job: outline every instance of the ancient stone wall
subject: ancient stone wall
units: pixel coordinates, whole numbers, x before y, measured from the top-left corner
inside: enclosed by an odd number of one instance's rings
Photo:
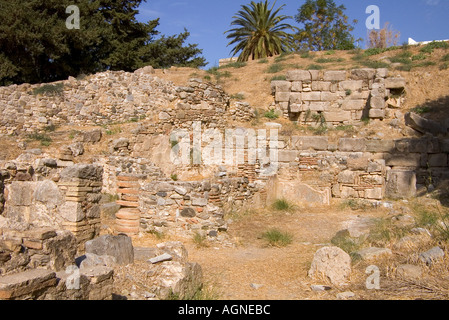
[[[37,159],[26,154],[22,158],[6,163],[3,176],[8,176],[4,181],[4,209],[0,219],[0,227],[23,231],[45,227],[71,231],[75,236],[77,243],[80,248],[84,242],[97,236],[100,231],[100,202],[103,182],[103,168],[94,165],[80,164],[66,166],[66,162],[58,164],[58,160],[43,158]]]
[[[378,119],[383,119],[390,116],[389,108],[398,108],[401,104],[401,96],[406,85],[405,79],[399,76],[390,76],[387,69],[367,69],[361,69],[334,71],[328,70],[324,71],[316,70],[291,70],[286,73],[286,80],[273,81],[271,86],[275,101],[275,108],[281,111],[284,116],[301,123],[316,124],[326,123],[331,124],[338,124],[342,123],[349,124],[359,123],[363,118]]]
[[[173,127],[181,127],[188,121],[203,121],[210,123],[223,124],[226,120],[238,116],[240,121],[250,118],[254,115],[251,107],[244,103],[236,103],[231,106],[229,97],[220,86],[204,82],[199,79],[193,79],[185,86],[177,87],[171,82],[156,77],[150,72],[139,69],[133,73],[129,73],[121,71],[100,73],[77,80],[71,76],[68,80],[52,84],[47,84],[47,91],[40,91],[44,85],[32,85],[28,84],[0,87],[0,133],[9,134],[24,132],[30,133],[40,131],[48,127],[68,124],[89,125],[104,125],[112,123],[135,121],[147,118],[157,120],[157,124],[148,129],[155,133],[162,133]]]

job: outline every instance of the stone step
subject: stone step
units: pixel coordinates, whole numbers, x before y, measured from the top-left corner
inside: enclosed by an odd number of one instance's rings
[[[38,291],[44,290],[49,287],[55,286],[57,282],[56,273],[50,270],[38,269],[31,270],[9,275],[3,276],[0,277],[0,299],[10,300],[30,295]]]

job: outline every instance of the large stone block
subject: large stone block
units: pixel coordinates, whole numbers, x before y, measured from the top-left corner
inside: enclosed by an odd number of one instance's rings
[[[433,120],[427,119],[416,114],[411,112],[405,114],[405,124],[413,129],[422,133],[431,133],[435,135],[442,133],[443,134],[447,133],[447,127],[441,123]]]
[[[342,171],[339,175],[338,173],[337,180],[338,182],[344,184],[353,184],[355,183],[356,173],[352,171],[348,170],[344,170],[346,171]]]
[[[35,183],[29,182],[17,182],[15,181],[6,187],[7,192],[6,193],[7,195],[6,200],[9,206],[27,206],[31,205],[33,198]]]
[[[363,81],[361,80],[347,80],[345,81],[341,81],[339,84],[339,90],[344,91],[348,90],[355,91],[361,90],[363,86]]]
[[[286,80],[289,81],[311,81],[311,75],[309,71],[303,70],[291,70],[286,73]]]
[[[370,108],[373,109],[385,109],[386,105],[386,103],[385,99],[381,96],[371,96],[370,99],[369,104],[370,102]]]
[[[388,152],[392,152],[395,148],[395,141],[391,140],[367,140],[366,143],[366,152],[379,153]]]
[[[416,196],[416,175],[415,171],[409,170],[402,170],[392,169],[387,172],[385,196],[396,199],[408,198]]]
[[[357,69],[351,70],[351,76],[350,74],[351,79],[356,80],[373,80],[376,75],[376,69],[368,68],[360,68],[362,69]]]
[[[40,269],[34,269],[18,273],[0,277],[0,300],[31,299],[36,298],[46,290],[57,285],[56,273],[52,271]]]
[[[340,138],[339,141],[338,147],[339,151],[356,152],[366,151],[365,150],[366,146],[366,142],[365,139],[349,138]]]
[[[369,112],[369,117],[372,119],[381,119],[385,118],[386,112],[384,109],[371,109]]]
[[[314,136],[307,136],[303,137],[299,136],[293,136],[292,139],[292,147],[298,150],[307,150],[311,149],[319,151],[324,151],[328,149],[328,137]]]
[[[416,168],[420,167],[421,159],[421,155],[417,153],[412,153],[408,154],[396,154],[392,155],[390,154],[385,157],[386,163],[387,166],[398,167],[412,167]]]
[[[277,192],[276,196],[279,198],[284,198],[289,200],[294,203],[316,204],[329,205],[330,201],[330,190],[325,190],[321,191],[301,182],[295,181],[282,181],[278,183],[277,188]]]
[[[303,92],[302,95],[302,99],[305,101],[320,101],[321,99],[321,92]]]
[[[447,167],[448,165],[448,155],[445,153],[441,153],[439,154],[430,154],[428,158],[428,163],[430,167]]]
[[[327,81],[313,81],[312,84],[312,90],[315,91],[330,91],[331,86],[331,82]]]
[[[303,88],[303,86],[302,81],[293,81],[295,82],[291,82],[291,91],[294,92],[302,92]]]
[[[95,239],[86,242],[85,247],[86,253],[92,253],[100,256],[107,255],[114,257],[118,265],[126,265],[130,264],[134,262],[134,252],[131,238],[122,234],[117,236],[105,235]]]
[[[331,122],[341,122],[350,121],[351,119],[351,112],[349,111],[330,111],[328,112],[323,112],[326,121]]]
[[[290,104],[301,104],[302,102],[302,93],[298,92],[292,92],[291,94],[290,92],[290,96],[289,100]]]
[[[103,167],[94,165],[86,164],[75,164],[77,165],[70,166],[66,168],[62,171],[60,175],[61,179],[60,181],[69,181],[75,179],[80,179],[93,180],[102,181],[103,171]]]
[[[290,92],[276,92],[275,99],[276,102],[289,102],[290,98]]]
[[[279,150],[278,157],[278,161],[281,162],[293,162],[296,160],[298,153],[297,151],[291,150]]]
[[[338,100],[339,96],[337,93],[329,92],[321,92],[321,100],[324,101],[333,101]]]
[[[319,112],[317,111],[325,111],[329,110],[330,106],[330,104],[329,102],[313,101],[306,106],[305,104],[304,108],[307,110]]]
[[[405,88],[406,84],[406,80],[404,78],[400,77],[395,77],[397,78],[389,78],[385,79],[385,87],[388,89],[401,89]]]
[[[346,71],[325,71],[324,74],[324,80],[327,81],[342,81],[346,80]]]
[[[277,80],[271,82],[271,89],[273,94],[277,93],[278,92],[289,92],[291,91],[292,83],[289,81]]]
[[[345,100],[344,102],[343,100],[342,106],[343,110],[362,110],[364,109],[366,105],[366,101],[364,100]]]

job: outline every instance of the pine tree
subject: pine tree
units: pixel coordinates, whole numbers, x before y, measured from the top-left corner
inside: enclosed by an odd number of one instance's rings
[[[137,21],[138,8],[143,0],[80,0],[75,2],[80,10],[80,29],[67,29],[66,24],[67,17],[66,8],[73,4],[73,0],[0,0],[0,85],[26,82],[31,83],[48,82],[66,79],[70,76],[94,73],[106,70],[117,70],[132,71],[160,60],[160,56],[164,57],[163,67],[180,64],[198,67],[206,64],[204,58],[200,57],[203,52],[194,45],[185,46],[184,43],[189,35],[187,31],[177,36],[155,38],[160,34],[156,29],[159,24],[159,18],[145,23]]]

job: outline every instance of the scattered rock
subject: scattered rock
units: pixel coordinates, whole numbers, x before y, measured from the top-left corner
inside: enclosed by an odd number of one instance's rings
[[[363,260],[373,260],[377,259],[381,257],[391,256],[392,255],[392,251],[390,249],[386,248],[368,247],[370,248],[365,248],[360,250],[355,253],[358,256]]]
[[[308,273],[309,276],[313,278],[323,276],[327,279],[333,284],[338,286],[343,285],[347,285],[351,271],[351,259],[349,255],[341,249],[337,247],[323,247],[316,252],[313,259],[311,267]]]
[[[252,288],[256,290],[257,290],[263,287],[263,284],[251,283],[250,286]]]
[[[153,258],[150,258],[148,261],[153,264],[154,264],[166,261],[171,261],[173,258],[170,254],[166,253],[163,254]]]
[[[328,286],[324,285],[311,285],[312,292],[313,291],[318,292],[331,290],[332,288]]]
[[[443,250],[440,247],[436,246],[429,250],[420,254],[419,257],[420,260],[428,265],[432,265],[432,263],[443,258],[445,254]]]
[[[346,292],[342,292],[337,294],[336,298],[338,299],[336,300],[347,300],[355,297],[355,293],[348,291]]]
[[[114,257],[116,259],[116,263],[120,265],[125,265],[133,263],[134,259],[134,252],[131,238],[122,234],[117,236],[105,235],[89,241],[85,242],[85,247],[86,253],[92,253],[100,256],[107,255]]]
[[[398,266],[396,271],[398,275],[399,276],[405,279],[407,279],[414,280],[422,278],[423,272],[423,270],[419,266],[408,264],[403,264]]]

